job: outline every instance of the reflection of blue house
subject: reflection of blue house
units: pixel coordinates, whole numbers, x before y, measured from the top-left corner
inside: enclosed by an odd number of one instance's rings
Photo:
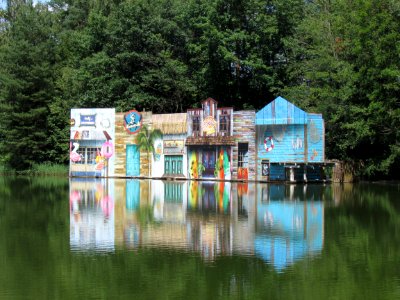
[[[258,203],[257,210],[257,229],[255,241],[255,250],[256,254],[273,265],[278,271],[282,270],[289,265],[309,254],[319,253],[322,249],[323,245],[323,202],[300,202],[274,201],[267,204]]]
[[[315,180],[319,180],[323,179],[322,170],[325,163],[325,134],[324,121],[321,114],[307,113],[281,97],[278,97],[258,112],[256,113],[257,151],[257,178],[260,180],[288,180],[292,181]]]

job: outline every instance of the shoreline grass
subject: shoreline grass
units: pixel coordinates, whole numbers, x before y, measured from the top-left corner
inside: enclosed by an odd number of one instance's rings
[[[69,168],[68,165],[54,164],[49,163],[45,163],[43,164],[37,164],[33,165],[31,169],[19,171],[8,168],[4,165],[0,165],[0,175],[16,175],[31,176],[35,175],[58,176],[68,176],[69,172]]]

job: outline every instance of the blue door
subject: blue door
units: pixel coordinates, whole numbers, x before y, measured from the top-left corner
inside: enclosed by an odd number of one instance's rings
[[[127,145],[126,148],[126,175],[129,176],[140,176],[140,153],[138,148],[137,145]]]

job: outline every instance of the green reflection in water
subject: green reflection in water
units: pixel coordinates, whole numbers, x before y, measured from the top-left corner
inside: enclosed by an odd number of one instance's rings
[[[140,182],[139,200],[127,197],[126,181],[116,181],[91,197],[82,199],[93,199],[78,207],[81,219],[95,216],[104,223],[113,220],[114,246],[111,251],[98,251],[94,248],[85,248],[80,251],[71,248],[71,231],[74,225],[74,207],[69,204],[70,190],[68,179],[30,178],[3,178],[0,182],[0,298],[57,298],[62,299],[85,298],[149,298],[153,299],[182,298],[207,299],[211,298],[286,299],[394,299],[400,297],[400,200],[399,185],[382,185],[282,186],[251,185],[247,186],[230,185],[230,196],[226,195],[226,185],[221,195],[212,187],[198,187],[197,195],[207,195],[195,199],[192,207],[189,200],[190,190],[187,185],[182,187],[183,201],[171,196],[174,201],[162,202],[164,191],[155,192],[158,183]],[[252,251],[244,254],[237,250],[207,259],[200,252],[180,247],[153,244],[144,246],[144,232],[153,234],[187,226],[188,222],[206,224],[215,223],[223,226],[231,224],[229,237],[233,238],[238,225],[252,228],[249,232],[266,234],[270,236],[280,231],[276,228],[257,225],[257,204],[282,203],[285,198],[288,203],[308,204],[314,201],[324,204],[323,229],[323,246],[317,255],[305,255],[280,271]],[[113,208],[105,211],[101,202],[107,194],[113,198]],[[136,242],[126,235],[134,225],[138,233]],[[139,209],[132,210],[127,200],[139,203]]]

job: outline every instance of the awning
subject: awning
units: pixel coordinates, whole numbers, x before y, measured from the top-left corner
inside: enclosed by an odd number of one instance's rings
[[[186,146],[207,145],[212,146],[225,145],[234,146],[236,143],[235,138],[232,136],[199,136],[197,137],[188,137],[186,140]]]

